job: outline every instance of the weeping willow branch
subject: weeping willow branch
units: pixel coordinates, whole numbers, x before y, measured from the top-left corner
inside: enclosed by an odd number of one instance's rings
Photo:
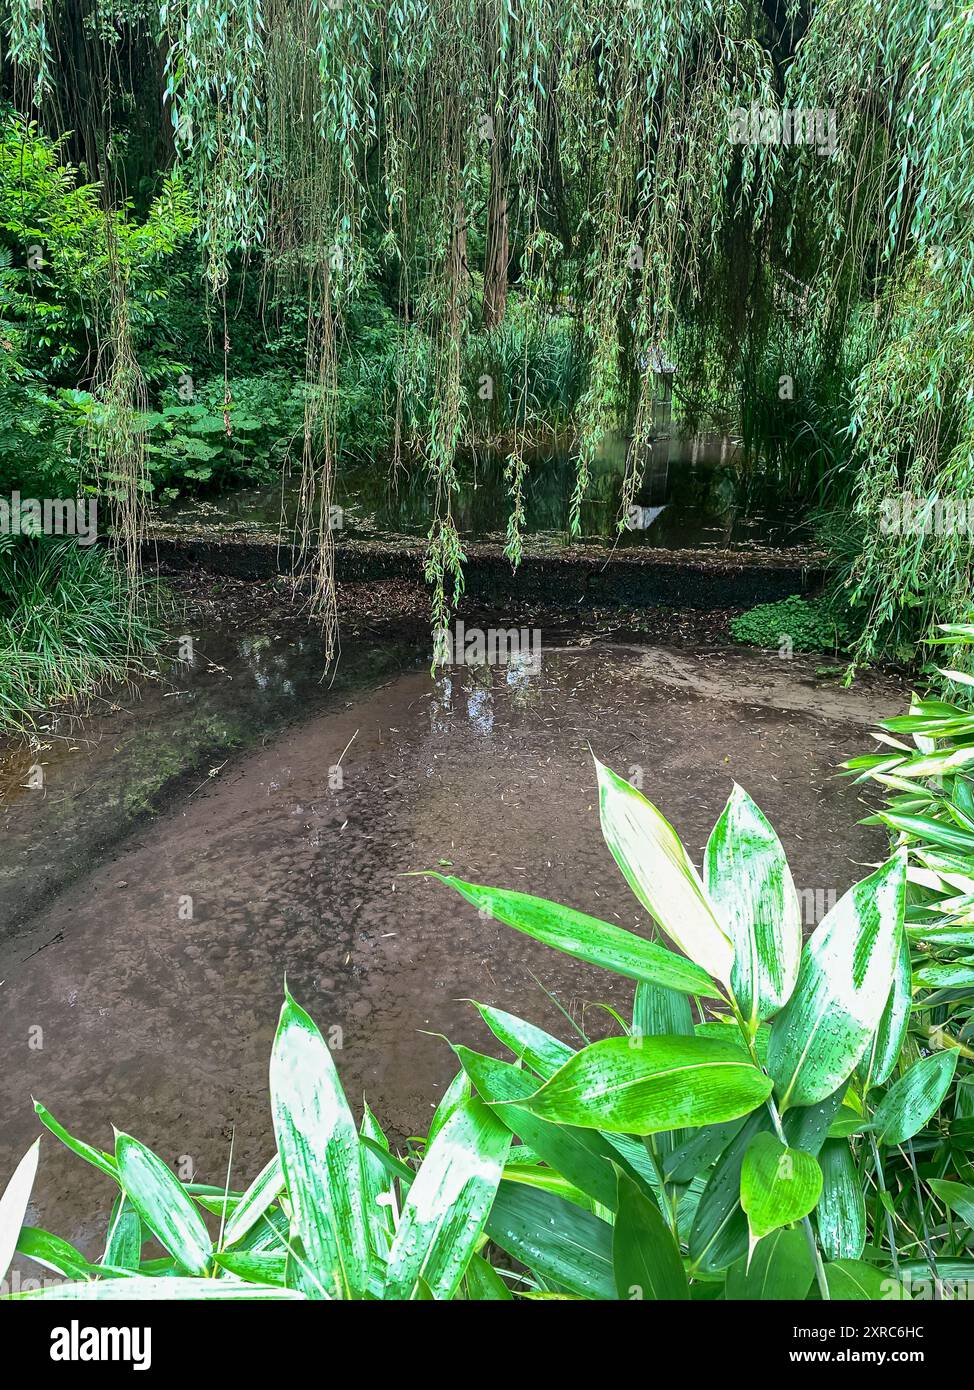
[[[506,359],[504,386],[511,389],[508,558],[521,559],[530,383],[526,352],[554,319],[570,323],[578,387],[567,409],[575,461],[569,525],[577,536],[600,437],[619,424],[630,433],[620,521],[637,492],[653,424],[659,358],[675,358],[690,414],[730,412],[750,447],[794,455],[803,435],[815,435],[815,485],[847,478],[859,535],[845,590],[867,612],[859,654],[868,659],[897,625],[958,616],[972,585],[970,546],[936,539],[880,541],[879,522],[892,491],[910,487],[929,497],[970,488],[974,440],[969,393],[974,256],[969,234],[974,110],[967,70],[974,41],[974,9],[964,0],[796,0],[777,13],[753,0],[646,0],[638,6],[606,6],[602,0],[328,0],[169,0],[160,7],[167,90],[179,162],[196,200],[211,291],[222,292],[232,260],[260,259],[266,284],[303,290],[308,308],[298,577],[333,642],[334,540],[328,527],[337,461],[336,405],[349,310],[366,282],[393,285],[400,336],[393,383],[392,473],[410,452],[426,461],[433,496],[426,564],[435,626],[445,626],[463,590],[463,548],[456,524],[457,452],[476,429],[469,374],[488,375],[514,299],[524,327],[522,367]],[[41,83],[51,82],[43,15],[26,0],[0,0],[8,53]],[[791,112],[827,111],[839,131],[834,147],[731,135],[743,110],[776,129]],[[775,393],[780,373],[801,376],[806,416],[783,413]]]

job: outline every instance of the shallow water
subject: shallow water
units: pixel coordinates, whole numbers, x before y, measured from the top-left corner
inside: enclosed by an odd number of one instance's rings
[[[239,697],[249,718],[259,675],[292,682],[300,721],[270,726],[255,746],[227,751],[170,796],[166,808],[72,870],[62,890],[28,915],[7,953],[0,1041],[7,1064],[0,1082],[0,1174],[8,1173],[38,1131],[29,1097],[39,1097],[72,1132],[110,1149],[113,1124],[141,1138],[202,1181],[223,1182],[233,1137],[233,1183],[248,1181],[271,1154],[266,1068],[284,980],[337,1044],[336,1060],[355,1110],[363,1094],[397,1141],[424,1128],[456,1066],[442,1037],[492,1051],[490,1038],[465,999],[477,998],[531,1018],[563,1037],[572,1033],[548,992],[591,1037],[607,1025],[594,1000],[629,1009],[632,984],[556,954],[479,915],[442,886],[404,873],[431,867],[561,900],[630,928],[646,926],[600,838],[590,748],[625,775],[635,777],[675,824],[696,861],[735,778],[750,791],[780,832],[811,920],[881,852],[882,835],[860,826],[856,789],[832,776],[836,763],[867,745],[866,727],[893,697],[830,691],[814,681],[814,662],[783,663],[762,654],[594,648],[545,652],[537,675],[502,668],[458,669],[433,681],[426,670],[391,671],[375,653],[372,681],[336,694],[300,686],[301,653],[256,659],[238,645],[224,672],[224,714]],[[107,1182],[47,1137],[30,1217],[98,1256],[112,1193]],[[122,776],[115,742],[97,737],[97,718],[86,729],[91,745],[49,765],[47,795],[71,794],[60,808],[62,830],[83,845],[85,818]],[[43,823],[22,797],[10,804],[2,857],[44,861]],[[158,712],[164,695],[149,692],[127,728],[135,746],[148,734],[138,711]],[[190,725],[171,724],[168,738],[180,739]]]
[[[688,437],[676,433],[656,441],[646,452],[641,486],[635,495],[630,525],[618,531],[627,443],[620,435],[607,437],[593,465],[591,483],[582,508],[580,542],[614,546],[746,550],[754,546],[791,546],[808,538],[796,502],[787,498],[781,479],[765,468],[746,465],[732,440],[714,436]],[[343,464],[336,478],[335,502],[341,509],[341,530],[351,536],[426,535],[432,506],[430,478],[422,467],[401,468],[391,477],[376,468]],[[453,513],[464,540],[504,542],[511,503],[505,472],[508,457],[497,449],[464,456],[457,462],[461,489],[453,501]],[[242,530],[288,530],[296,516],[297,485],[239,489],[201,505],[163,509],[164,523],[195,527],[203,515],[207,524]],[[531,455],[525,483],[525,535],[555,547],[569,544],[569,510],[575,467],[564,448],[554,446]]]

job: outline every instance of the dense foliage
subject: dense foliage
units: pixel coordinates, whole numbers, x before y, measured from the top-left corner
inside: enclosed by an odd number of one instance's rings
[[[117,473],[122,503],[137,512],[146,482],[143,404],[157,411],[187,372],[231,429],[237,379],[250,382],[272,365],[303,380],[300,429],[288,435],[302,485],[305,569],[328,633],[334,628],[333,537],[315,521],[328,513],[335,467],[350,447],[395,467],[407,447],[424,456],[435,482],[427,565],[438,626],[462,587],[462,547],[454,516],[456,447],[477,437],[502,437],[509,451],[510,559],[520,558],[527,437],[539,429],[568,427],[576,464],[571,516],[576,530],[599,438],[620,419],[632,435],[620,519],[638,489],[657,386],[652,364],[671,357],[686,416],[735,426],[750,449],[776,461],[785,483],[836,513],[838,579],[858,621],[860,658],[923,636],[932,621],[964,621],[972,587],[971,531],[885,527],[889,501],[904,494],[929,503],[970,493],[974,426],[969,387],[974,256],[968,236],[973,109],[966,77],[974,42],[974,10],[963,0],[796,0],[792,5],[741,0],[609,7],[591,0],[526,0],[516,5],[404,0],[391,4],[243,0],[228,9],[199,0],[74,0],[62,9],[34,0],[2,0],[6,90],[23,123],[32,111],[56,139],[29,178],[50,186],[98,251],[80,268],[90,303],[85,354],[42,277],[35,311],[67,334],[50,365],[79,372],[59,389],[88,388],[117,414],[102,451],[138,459]],[[156,484],[184,487],[253,475],[249,451],[199,439],[176,423],[152,459]],[[61,218],[15,225],[8,189],[5,237],[12,272],[22,272],[26,235],[59,241]],[[76,402],[55,395],[41,432],[71,427]],[[167,290],[147,272],[147,259],[168,259]],[[79,186],[58,170],[63,159],[86,171]],[[178,251],[191,211],[193,254]]]
[[[896,845],[909,854],[907,920],[916,980],[926,988],[922,1005],[928,1011],[930,1027],[953,1037],[968,1053],[974,1043],[974,779],[974,713],[969,696],[974,678],[965,668],[938,668],[939,675],[953,689],[952,699],[914,696],[908,713],[884,721],[876,737],[884,746],[882,751],[852,759],[844,766],[863,784],[871,782],[884,789],[887,802],[868,820],[888,826]],[[970,625],[945,626],[935,643],[968,657],[974,644],[974,628]],[[964,1096],[965,1112],[974,1114],[974,1097]]]

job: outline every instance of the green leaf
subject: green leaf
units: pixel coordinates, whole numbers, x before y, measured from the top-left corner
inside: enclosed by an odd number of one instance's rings
[[[433,1115],[427,1135],[427,1145],[431,1144],[449,1117],[471,1094],[470,1080],[465,1071],[461,1069],[444,1093]]]
[[[0,1199],[0,1280],[5,1277],[17,1245],[35,1179],[39,1157],[39,1138],[32,1144],[19,1162]]]
[[[958,1053],[954,1050],[943,1050],[919,1060],[890,1088],[874,1112],[873,1126],[878,1142],[885,1145],[901,1144],[918,1133],[938,1110],[952,1082],[956,1068]]]
[[[661,985],[703,997],[721,997],[721,993],[707,974],[697,966],[659,945],[613,924],[607,923],[565,906],[526,894],[469,883],[454,877],[431,873],[434,878],[457,891],[477,909],[489,912],[492,917],[532,938],[574,957],[632,979]]]
[[[728,1300],[767,1301],[805,1300],[814,1277],[811,1253],[803,1229],[780,1227],[755,1244],[750,1260],[741,1258],[727,1270],[724,1298]]]
[[[862,1183],[848,1141],[844,1139],[830,1139],[823,1147],[820,1158],[822,1174],[822,1191],[816,1210],[816,1220],[821,1248],[828,1260],[859,1259],[864,1251],[867,1233],[865,1203]]]
[[[740,1117],[735,1120],[716,1125],[707,1126],[686,1132],[691,1136],[664,1158],[664,1173],[667,1180],[679,1183],[689,1183],[719,1158],[742,1128],[747,1117]]]
[[[636,1037],[665,1035],[682,1036],[693,1036],[695,1031],[689,998],[684,994],[658,986],[641,983],[636,986],[632,1019],[632,1034]],[[681,1129],[659,1133],[656,1140],[656,1154],[662,1158],[687,1141],[692,1132]]]
[[[130,1278],[105,1279],[69,1284],[62,1284],[13,1295],[14,1299],[33,1298],[60,1301],[175,1301],[196,1300],[221,1301],[299,1299],[305,1297],[300,1291],[274,1286],[264,1286],[232,1280],[161,1276],[157,1277],[134,1276]]]
[[[364,1208],[373,1250],[386,1258],[395,1233],[395,1221],[392,1203],[395,1189],[393,1178],[385,1164],[367,1144],[362,1142],[361,1157]],[[389,1142],[367,1103],[364,1107],[360,1135],[363,1140],[370,1140],[388,1156]]]
[[[902,1285],[887,1272],[860,1260],[843,1260],[828,1263],[825,1267],[826,1278],[831,1298],[838,1301],[899,1301],[907,1298]]]
[[[105,1153],[70,1135],[56,1120],[43,1105],[35,1101],[34,1106],[35,1112],[43,1125],[73,1152],[84,1159],[117,1182],[118,1178],[117,1166],[113,1156]]]
[[[956,1182],[942,1179],[928,1179],[928,1186],[943,1203],[963,1219],[970,1228],[974,1231],[974,1187]]]
[[[905,892],[905,865],[897,855],[846,893],[825,917],[803,950],[797,984],[789,1001],[772,1025],[767,1064],[780,1095],[782,1111],[793,1105],[809,1105],[832,1094],[847,1080],[863,1055],[881,1019],[888,999],[900,946]]]
[[[313,1279],[323,1296],[345,1298],[360,1296],[366,1288],[368,1267],[367,1242],[362,1203],[362,1183],[358,1133],[340,1083],[331,1052],[311,1018],[286,991],[270,1062],[271,1104],[276,1137],[292,1211],[292,1231],[300,1241]]]
[[[182,1185],[163,1161],[143,1144],[123,1132],[116,1131],[116,1159],[121,1185],[143,1223],[184,1270],[200,1276],[207,1274],[212,1256],[212,1243],[201,1215]]]
[[[742,1050],[730,1043],[698,1037],[609,1038],[580,1050],[524,1104],[533,1113],[554,1121],[610,1131],[643,1135],[686,1126],[710,1125],[742,1116],[767,1099],[772,1081],[757,1069]]]
[[[435,1299],[450,1299],[462,1280],[469,1258],[479,1240],[498,1187],[511,1142],[511,1133],[478,1098],[470,1098],[457,1107],[430,1145],[407,1196],[388,1260],[386,1298],[408,1300],[416,1297],[419,1280],[423,1280]]]
[[[287,1287],[287,1253],[243,1250],[216,1252],[214,1258],[217,1265],[238,1278],[252,1284]]]
[[[778,1228],[799,1221],[815,1207],[822,1189],[822,1172],[816,1159],[802,1150],[790,1148],[773,1134],[763,1133],[754,1137],[745,1153],[741,1175],[741,1206],[747,1216],[752,1245]]]
[[[631,1180],[620,1172],[618,1178],[618,1202],[612,1242],[613,1270],[619,1299],[662,1300],[689,1300],[689,1290],[681,1256],[672,1234],[663,1219],[657,1204],[645,1196]]]
[[[781,842],[767,819],[745,791],[736,784],[708,841],[705,859],[706,890],[734,945],[734,965],[731,980],[737,1002],[753,1033],[759,1022],[779,1011],[790,997],[797,978],[802,944],[801,908]]]
[[[974,855],[974,835],[948,826],[931,817],[894,814],[878,812],[878,819],[893,829],[909,834],[924,843],[959,851],[967,857]]]
[[[783,1117],[782,1125],[789,1145],[817,1156],[829,1136],[830,1127],[841,1108],[845,1086],[813,1105],[795,1108]]]
[[[933,989],[959,989],[974,985],[974,966],[948,962],[935,962],[919,969],[916,974],[917,984]]]
[[[726,1268],[748,1251],[748,1223],[740,1205],[740,1182],[744,1156],[754,1136],[770,1127],[771,1121],[766,1110],[759,1110],[749,1116],[740,1132],[730,1143],[717,1161],[699,1201],[690,1232],[689,1249],[693,1270],[705,1274],[713,1274]]]
[[[124,1191],[119,1191],[112,1209],[102,1264],[137,1271],[140,1265],[143,1236],[141,1218]]]
[[[619,1156],[598,1133],[577,1126],[554,1124],[538,1117],[521,1108],[523,1102],[537,1090],[537,1083],[531,1075],[512,1065],[458,1046],[457,1055],[483,1100],[490,1104],[498,1119],[545,1163],[575,1186],[605,1206],[614,1210],[617,1196],[617,1181],[612,1165]]]
[[[596,759],[599,783],[600,813],[603,836],[632,891],[665,932],[687,956],[712,977],[728,986],[731,982],[734,948],[693,866],[673,828],[643,795]],[[651,982],[667,985],[665,978]]]
[[[471,1301],[512,1301],[513,1296],[501,1276],[481,1255],[473,1254],[468,1264],[466,1274],[467,1296]]]
[[[25,1226],[21,1230],[16,1249],[18,1253],[75,1280],[87,1278],[98,1267],[93,1267],[77,1249],[61,1238],[41,1229]]]
[[[497,1038],[516,1056],[535,1072],[547,1079],[574,1054],[574,1049],[535,1026],[510,1014],[473,1001],[484,1021]]]
[[[860,1068],[870,1085],[883,1085],[892,1073],[898,1059],[909,1025],[912,1002],[912,974],[909,939],[905,931],[901,939],[892,986],[879,1026]]]
[[[591,1299],[616,1300],[612,1260],[612,1227],[601,1219],[558,1196],[520,1184],[502,1181],[485,1229],[494,1242],[542,1278],[555,1284],[561,1289]]]
[[[275,1153],[251,1184],[235,1207],[226,1224],[223,1243],[225,1247],[233,1246],[247,1234],[277,1200],[284,1188],[284,1178],[280,1155]]]
[[[689,999],[685,994],[640,982],[635,989],[632,1020],[632,1034],[639,1036],[650,1036],[665,1035],[692,1036],[695,1030]]]

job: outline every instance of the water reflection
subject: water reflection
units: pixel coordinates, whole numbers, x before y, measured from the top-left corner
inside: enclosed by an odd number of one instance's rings
[[[797,504],[788,495],[783,478],[773,466],[747,462],[732,439],[715,435],[689,437],[678,430],[648,447],[642,460],[642,475],[624,531],[619,529],[628,440],[621,436],[607,436],[592,465],[590,486],[581,510],[582,542],[637,547],[743,549],[756,545],[796,545],[806,538]],[[403,467],[391,476],[380,467],[343,464],[338,473],[335,501],[341,509],[343,533],[367,538],[393,534],[426,535],[431,514],[431,482],[424,466]],[[504,540],[510,505],[505,469],[508,458],[498,450],[467,453],[457,462],[461,490],[453,502],[453,513],[463,538],[470,540]],[[525,480],[525,534],[557,546],[568,545],[569,508],[574,482],[574,464],[564,446],[531,453]],[[296,492],[289,487],[270,486],[262,489],[242,489],[218,498],[206,508],[209,521],[241,528],[275,529],[294,523]],[[199,521],[199,503],[164,512],[165,520],[191,524]]]

